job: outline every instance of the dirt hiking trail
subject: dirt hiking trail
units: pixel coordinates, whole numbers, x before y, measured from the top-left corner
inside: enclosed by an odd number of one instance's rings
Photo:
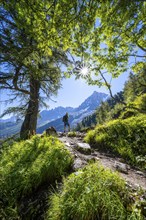
[[[64,143],[67,148],[74,156],[74,160],[73,169],[76,171],[81,168],[88,164],[88,162],[93,161],[99,161],[105,168],[109,168],[113,171],[118,171],[120,175],[121,176],[125,179],[128,186],[133,188],[134,189],[141,188],[145,190],[146,190],[146,172],[143,172],[130,166],[131,165],[126,164],[122,158],[114,157],[116,156],[106,153],[102,153],[97,150],[90,147],[90,145],[86,144],[83,139],[85,135],[86,134],[81,133],[77,133],[76,137],[69,137],[67,133],[60,133],[62,132],[58,133],[59,140]]]

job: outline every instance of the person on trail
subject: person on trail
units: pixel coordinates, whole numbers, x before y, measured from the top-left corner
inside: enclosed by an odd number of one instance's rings
[[[67,113],[63,116],[63,120],[62,120],[64,123],[64,133],[66,130],[66,126],[68,126],[68,131],[70,131],[70,125],[68,120],[69,118],[68,113]]]

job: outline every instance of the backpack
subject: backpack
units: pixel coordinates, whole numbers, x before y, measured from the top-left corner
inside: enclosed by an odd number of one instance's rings
[[[62,120],[63,122],[67,122],[68,120],[68,115],[64,115]]]
[[[65,116],[63,116],[62,121],[65,122]]]

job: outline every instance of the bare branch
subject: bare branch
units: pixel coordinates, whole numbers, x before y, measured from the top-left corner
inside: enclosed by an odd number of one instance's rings
[[[30,95],[30,92],[24,89],[20,89],[20,88],[17,89],[11,86],[7,83],[6,84],[7,86],[2,85],[0,88],[1,89],[6,89],[13,90],[25,93],[26,94]]]
[[[101,76],[105,83],[105,84],[109,91],[110,95],[112,99],[115,99],[112,92],[111,87],[112,86],[108,83],[101,70],[100,69],[98,70]],[[121,100],[120,99],[120,103],[124,104],[125,105],[127,104],[123,101]]]
[[[146,55],[139,55],[129,54],[126,56],[130,56],[142,58],[146,58]]]

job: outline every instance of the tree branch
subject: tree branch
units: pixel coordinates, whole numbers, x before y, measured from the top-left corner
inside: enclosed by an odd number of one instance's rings
[[[146,55],[139,55],[129,54],[126,56],[130,56],[137,57],[146,58]]]
[[[111,98],[115,100],[115,99],[112,93],[111,86],[107,81],[100,69],[98,70],[101,76],[105,83],[105,84],[109,91]],[[121,99],[120,101],[119,99],[120,103],[121,103],[125,105],[127,104],[123,101]]]
[[[146,52],[146,49],[141,46],[138,42],[136,42],[137,46],[142,50]]]
[[[16,68],[16,70],[15,74],[13,78],[13,85],[16,90],[19,90],[17,83],[18,82],[19,72],[21,68],[21,66],[20,66]]]
[[[24,89],[20,89],[20,88],[17,89],[11,86],[7,83],[6,82],[7,86],[4,86],[4,85],[0,87],[0,89],[6,89],[13,90],[25,93],[26,94],[30,95],[30,92]]]

